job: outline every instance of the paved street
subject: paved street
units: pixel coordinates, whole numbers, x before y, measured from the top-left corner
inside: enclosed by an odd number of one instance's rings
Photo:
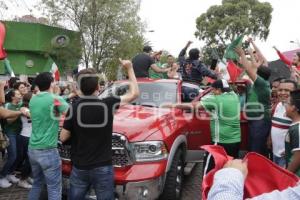
[[[185,177],[185,179],[183,187],[182,200],[193,200],[200,199],[201,195],[201,190],[200,192],[201,186],[201,181],[202,163],[200,163],[195,166],[190,175]],[[20,188],[15,185],[13,185],[13,186],[7,189],[1,189],[0,187],[0,200],[23,200],[27,199],[28,191],[28,190]],[[2,168],[2,159],[0,159],[0,165]]]

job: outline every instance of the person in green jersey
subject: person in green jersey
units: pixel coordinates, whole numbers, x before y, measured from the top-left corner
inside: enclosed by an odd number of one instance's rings
[[[171,68],[171,66],[166,67],[168,66],[162,64],[161,61],[161,59],[162,51],[158,51],[160,52],[155,52],[154,51],[153,56],[155,63],[155,65],[160,68],[163,69]],[[168,72],[164,72],[162,73],[156,72],[151,68],[149,68],[149,77],[153,79],[166,79],[168,78],[167,73]]]
[[[286,135],[285,140],[285,156],[288,170],[296,174],[300,177],[300,90],[295,90],[290,93],[290,97],[285,107],[286,107],[286,113],[287,117],[291,118],[292,122]]]
[[[239,46],[236,50],[240,57],[239,61],[243,66],[249,77],[253,83],[250,87],[248,91],[247,100],[245,107],[246,114],[248,122],[249,130],[249,150],[267,156],[267,139],[269,135],[271,128],[271,92],[270,85],[268,81],[271,74],[270,68],[262,66],[263,60],[257,61],[254,57],[250,49],[251,60],[249,61],[246,57],[244,50]]]
[[[3,121],[2,126],[3,132],[8,138],[10,143],[7,149],[8,155],[7,153],[8,158],[1,172],[1,176],[5,178],[9,182],[14,183],[18,183],[20,179],[17,178],[13,173],[15,170],[17,166],[15,164],[19,156],[19,151],[20,133],[22,128],[22,124],[20,118],[20,116],[15,116],[17,117],[7,119],[7,120]],[[10,92],[11,97],[10,95],[11,102],[5,104],[5,109],[7,109],[13,111],[19,111],[21,107],[21,106],[20,102],[22,98],[21,93],[17,90],[15,89]],[[5,180],[1,180],[0,186],[4,181],[5,183]],[[7,185],[9,184],[5,184],[3,185]]]
[[[210,123],[211,139],[212,143],[217,144],[223,147],[227,153],[229,155],[235,158],[238,158],[239,147],[241,139],[240,122],[240,103],[238,95],[231,91],[228,82],[225,80],[216,80],[212,85],[212,94],[202,98],[200,102],[192,103],[173,104],[164,106],[165,107],[175,107],[184,109],[188,109],[192,108],[197,109],[204,109],[211,114]]]
[[[63,98],[52,93],[54,85],[54,80],[52,74],[48,72],[43,72],[37,76],[34,82],[39,88],[40,92],[31,98],[29,105],[32,123],[32,132],[29,143],[28,153],[31,166],[32,169],[33,183],[28,199],[33,200],[38,200],[43,186],[46,182],[48,194],[48,200],[54,200],[61,199],[62,178],[61,165],[61,161],[57,147],[60,115],[68,110],[68,106],[67,102]]]

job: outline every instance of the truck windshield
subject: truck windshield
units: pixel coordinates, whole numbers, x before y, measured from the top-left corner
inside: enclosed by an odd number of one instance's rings
[[[177,101],[177,84],[175,83],[157,83],[150,82],[152,83],[138,83],[140,92],[140,94],[137,100],[135,100],[132,104],[136,105],[140,105],[152,107],[158,107],[166,103],[176,103]],[[129,87],[128,83],[117,83],[110,86],[104,91],[103,91],[99,97],[102,98],[113,95],[120,96],[124,95],[127,91],[128,91]]]

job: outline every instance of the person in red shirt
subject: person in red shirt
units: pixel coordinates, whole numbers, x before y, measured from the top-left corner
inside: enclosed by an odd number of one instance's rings
[[[293,66],[295,66],[298,71],[300,71],[300,52],[296,52],[295,55],[294,55],[292,60],[290,60],[285,56],[274,46],[273,48],[274,48],[282,61],[291,68]]]

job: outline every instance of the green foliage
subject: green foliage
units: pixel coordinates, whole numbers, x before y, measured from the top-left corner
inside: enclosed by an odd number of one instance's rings
[[[246,35],[250,35],[255,38],[256,37],[262,40],[266,40],[268,36],[269,32],[269,28],[272,18],[271,14],[273,9],[270,3],[264,2],[260,2],[257,0],[223,0],[221,5],[215,5],[210,7],[207,12],[201,15],[197,18],[196,22],[196,26],[197,30],[195,34],[197,38],[206,42],[208,46],[215,45],[219,46],[221,43],[224,47],[238,36],[242,34]]]
[[[144,41],[142,34],[143,32],[143,25],[137,14],[139,9],[139,7],[135,0],[42,0],[43,3],[41,8],[48,14],[51,21],[54,25],[62,24],[66,27],[74,29],[80,32],[83,51],[82,59],[86,67],[91,66],[98,70],[99,72],[103,72],[109,77],[113,79],[116,77],[118,64],[117,59],[120,57],[130,59],[137,51],[141,49]]]

